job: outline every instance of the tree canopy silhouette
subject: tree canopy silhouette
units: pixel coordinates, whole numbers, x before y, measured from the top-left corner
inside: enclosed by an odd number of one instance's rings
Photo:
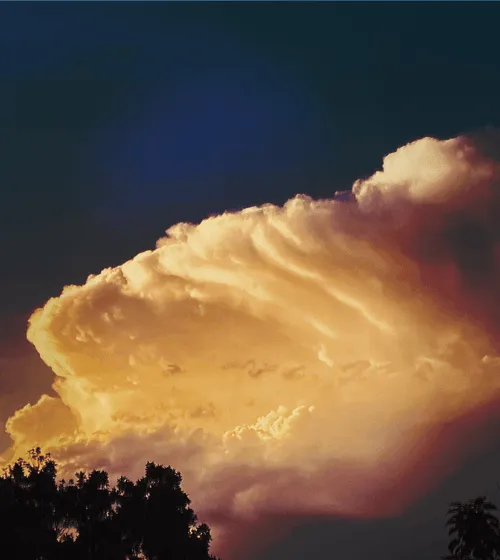
[[[121,476],[114,488],[110,486],[108,473],[104,471],[80,472],[75,475],[75,480],[57,481],[57,465],[49,454],[43,455],[39,447],[30,451],[27,459],[20,458],[0,476],[0,539],[3,551],[12,551],[17,560],[217,560],[209,552],[211,536],[209,527],[205,524],[199,524],[188,497],[181,487],[182,478],[180,473],[170,467],[148,462],[143,477],[135,482]]]
[[[446,524],[449,528],[449,534],[452,538],[448,547],[449,555],[444,557],[443,560],[494,560],[500,557],[499,538],[499,521],[493,512],[498,508],[492,503],[487,501],[486,497],[482,496],[464,503],[460,502],[452,502],[448,510],[448,519]]]

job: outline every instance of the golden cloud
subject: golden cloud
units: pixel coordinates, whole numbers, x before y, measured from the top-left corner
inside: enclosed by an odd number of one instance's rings
[[[397,475],[402,477],[428,448],[428,436],[441,426],[499,396],[498,356],[493,343],[491,305],[496,299],[495,279],[500,256],[494,223],[500,208],[497,192],[499,164],[481,155],[471,140],[460,138],[444,141],[426,138],[403,147],[385,158],[383,169],[366,180],[355,182],[353,196],[319,200],[297,195],[282,207],[266,205],[211,217],[197,225],[181,223],[170,228],[154,250],[145,252],[120,266],[89,277],[84,286],[69,286],[32,315],[27,336],[54,374],[57,398],[44,398],[17,411],[6,424],[14,443],[6,460],[23,452],[30,444],[40,444],[54,453],[68,472],[80,467],[108,467],[112,472],[138,475],[146,460],[164,460],[182,471],[197,510],[215,520],[217,509],[244,517],[287,512],[372,516],[383,511],[375,496]],[[402,507],[408,498],[403,492],[392,507]],[[461,223],[471,235],[459,237]],[[479,249],[484,260],[470,260]]]

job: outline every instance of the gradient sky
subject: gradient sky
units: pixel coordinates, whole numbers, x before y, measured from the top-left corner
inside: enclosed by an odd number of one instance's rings
[[[446,138],[500,122],[500,61],[497,35],[500,6],[493,3],[358,3],[349,4],[319,3],[176,3],[107,3],[3,3],[0,7],[0,189],[0,246],[3,264],[0,276],[0,426],[15,409],[50,389],[52,374],[25,339],[26,321],[31,312],[68,284],[84,282],[88,275],[117,264],[152,246],[168,226],[179,221],[197,221],[210,214],[267,202],[282,203],[298,192],[325,198],[378,168],[384,155],[423,135]],[[327,549],[344,559],[407,560],[442,555],[446,532],[442,526],[447,502],[486,491],[499,502],[495,484],[500,481],[500,425],[498,412],[492,409],[484,426],[487,444],[478,447],[438,489],[398,518],[378,521],[306,520],[292,534],[273,544],[261,559],[290,560],[320,556]],[[7,437],[0,436],[0,451],[8,445]]]

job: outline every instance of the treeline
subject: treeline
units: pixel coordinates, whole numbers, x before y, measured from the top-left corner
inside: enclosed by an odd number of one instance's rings
[[[0,478],[0,528],[1,558],[12,560],[216,560],[209,552],[211,537],[207,524],[199,524],[188,497],[181,487],[182,476],[172,468],[150,462],[146,464],[145,475],[135,482],[121,476],[115,487],[110,485],[107,472],[95,470],[87,474],[83,472],[76,473],[74,481],[56,481],[57,464],[38,448],[30,451],[28,459],[20,459],[6,470]]]
[[[57,480],[57,466],[48,453],[44,455],[38,447],[30,451],[27,460],[20,458],[0,475],[0,528],[1,558],[8,560],[218,560],[210,554],[211,533],[207,524],[199,524],[188,497],[181,487],[182,478],[180,473],[170,467],[147,462],[144,477],[134,482],[122,476],[114,487],[110,485],[107,471],[78,472],[73,481]],[[450,537],[448,554],[441,560],[500,560],[500,523],[496,515],[497,507],[483,496],[464,502],[454,502],[449,506],[446,524]]]

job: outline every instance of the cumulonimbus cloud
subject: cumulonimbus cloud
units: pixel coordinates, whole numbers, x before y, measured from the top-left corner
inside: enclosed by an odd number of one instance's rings
[[[301,194],[281,207],[266,205],[211,217],[196,225],[181,223],[170,228],[154,250],[144,252],[125,264],[89,277],[84,286],[69,286],[32,315],[27,336],[54,373],[57,398],[45,396],[17,411],[6,424],[13,441],[12,457],[39,443],[53,452],[67,472],[80,467],[106,467],[113,473],[139,474],[146,459],[168,462],[184,473],[186,486],[201,514],[223,527],[225,519],[292,513],[361,516],[382,514],[404,506],[411,496],[404,492],[383,504],[376,496],[412,468],[427,451],[438,427],[498,397],[500,389],[499,359],[494,340],[497,324],[491,309],[498,300],[499,233],[498,164],[481,153],[472,140],[462,137],[445,141],[425,137],[386,156],[382,170],[352,186],[352,195],[317,201]]]

